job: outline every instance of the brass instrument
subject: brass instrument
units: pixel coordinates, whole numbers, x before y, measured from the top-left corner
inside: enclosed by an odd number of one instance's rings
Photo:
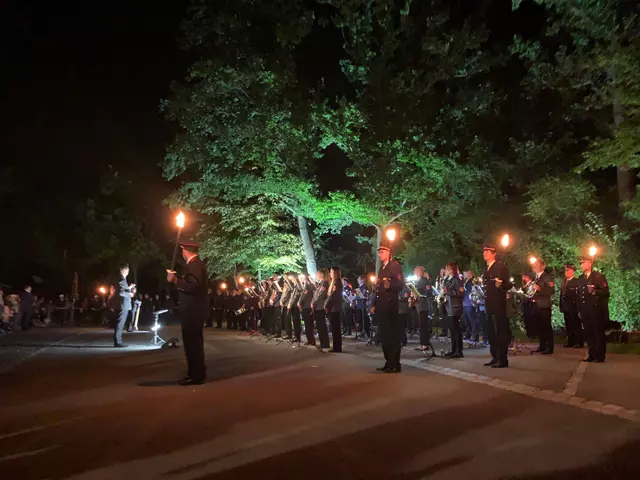
[[[411,297],[415,299],[416,300],[421,297],[423,296],[417,289],[414,283],[412,282],[406,282],[406,286],[408,287],[411,292]]]
[[[247,310],[243,305],[241,308],[235,311],[235,315],[240,315],[246,312]]]
[[[481,286],[483,283],[483,277],[481,276],[479,277],[474,277],[472,280],[472,284],[476,286]]]
[[[437,297],[437,303],[441,305],[445,304],[447,299],[447,294],[446,296],[445,289],[446,289],[450,286],[451,280],[449,277],[444,277],[446,278],[442,281],[440,291]]]

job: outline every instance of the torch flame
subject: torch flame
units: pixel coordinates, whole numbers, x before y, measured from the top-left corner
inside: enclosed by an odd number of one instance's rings
[[[369,278],[370,282],[375,283],[376,281],[376,277],[375,275],[371,275]]]
[[[589,248],[589,256],[594,257],[597,255],[598,249],[596,246],[592,246],[590,247]]]
[[[227,286],[228,285],[224,282],[223,281],[220,285],[220,287],[222,290],[226,290]]]
[[[242,276],[241,275],[238,279],[238,283],[243,284],[245,283],[245,278]]]
[[[395,240],[396,236],[396,230],[392,228],[386,231],[386,237],[387,237],[389,241],[393,242]]]
[[[107,291],[105,287],[104,286],[100,286],[102,287],[98,287],[100,288],[98,289],[100,293],[104,295],[105,293],[106,295]]]
[[[181,210],[176,217],[176,224],[180,229],[184,228],[185,222],[185,216],[183,212]]]
[[[537,262],[537,258],[533,256],[532,255],[529,259],[530,264],[532,265],[536,263]]]
[[[501,245],[506,248],[507,247],[508,247],[510,242],[510,238],[509,234],[504,234],[502,237],[501,241]]]

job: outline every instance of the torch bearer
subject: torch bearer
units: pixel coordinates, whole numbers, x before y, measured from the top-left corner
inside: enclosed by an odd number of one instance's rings
[[[181,210],[176,217],[176,224],[178,228],[178,232],[172,260],[171,267],[171,271],[175,271],[175,263],[178,250],[181,233],[185,223],[185,216]]]
[[[393,228],[391,228],[386,230],[385,234],[390,243],[389,247],[390,251],[390,261],[393,257],[393,255],[392,246],[394,241],[396,237],[396,230]]]

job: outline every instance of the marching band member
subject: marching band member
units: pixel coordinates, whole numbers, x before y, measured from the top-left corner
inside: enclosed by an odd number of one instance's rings
[[[508,368],[507,354],[511,336],[509,321],[507,316],[506,293],[512,286],[508,270],[504,264],[496,259],[496,248],[492,245],[485,245],[483,249],[483,257],[487,265],[482,277],[484,281],[483,289],[485,294],[485,312],[487,319],[488,333],[492,360],[484,365],[495,368]]]
[[[289,301],[288,309],[290,320],[293,326],[293,340],[298,345],[301,341],[301,312],[298,305],[302,295],[302,288],[298,279],[294,275],[292,282],[294,286],[293,292]]]
[[[534,274],[530,273],[523,273],[521,277],[522,279],[522,288],[520,292],[518,292],[521,299],[520,309],[522,314],[525,331],[529,338],[534,338],[539,337],[539,326],[536,321],[534,313],[534,304],[532,301],[532,297],[534,292],[533,285]]]
[[[463,312],[463,297],[465,289],[459,276],[459,270],[456,263],[448,263],[445,268],[448,281],[442,291],[446,295],[445,308],[448,319],[448,324],[451,330],[451,351],[444,358],[463,358],[462,347],[462,329],[460,323],[460,319]]]
[[[440,336],[446,338],[449,334],[448,321],[445,307],[443,303],[437,303],[439,321],[441,329],[441,333]],[[436,289],[440,295],[441,294],[446,280],[446,269],[442,268],[439,275],[436,280]]]
[[[401,353],[401,327],[398,317],[398,295],[404,284],[401,265],[391,258],[390,246],[381,245],[378,250],[378,255],[383,265],[378,274],[375,297],[371,309],[371,313],[375,314],[386,362],[384,366],[377,369],[377,371],[388,373],[401,373],[400,357]]]
[[[341,318],[343,327],[342,332],[343,335],[352,335],[353,323],[353,316],[352,305],[354,302],[354,295],[352,287],[348,282],[347,278],[341,278],[342,292],[342,299]]]
[[[367,303],[369,294],[366,284],[366,278],[364,275],[360,275],[357,280],[358,282],[358,286],[355,290],[355,296],[356,321],[359,326],[360,330],[366,337],[370,337],[370,327],[368,313],[368,307]]]
[[[407,334],[406,334],[408,322],[409,313],[409,301],[411,294],[411,290],[405,285],[402,289],[399,294],[399,305],[398,316],[402,331],[401,333],[402,341],[401,345],[403,346],[407,345]]]
[[[565,264],[564,269],[565,276],[561,286],[560,303],[559,307],[564,316],[567,338],[567,342],[564,346],[570,348],[582,348],[584,344],[581,320],[578,315],[578,291],[580,284],[579,280],[575,276],[576,267],[572,264]]]
[[[312,313],[312,304],[314,297],[314,288],[313,283],[308,276],[303,274],[301,277],[301,283],[302,291],[298,303],[298,307],[301,313],[305,328],[305,332],[307,340],[304,346],[311,345],[315,346],[314,327],[314,323]]]
[[[479,342],[479,328],[478,319],[475,306],[471,299],[471,293],[473,290],[473,272],[469,270],[464,273],[464,288],[465,290],[463,298],[463,315],[466,332],[466,337],[476,343]]]
[[[418,278],[415,284],[416,289],[420,293],[420,297],[416,301],[416,308],[418,316],[420,339],[420,346],[416,349],[421,350],[429,349],[431,334],[431,324],[432,308],[431,301],[433,297],[433,291],[431,287],[428,271],[427,273],[422,265],[414,268],[414,275]]]
[[[327,296],[327,292],[329,287],[329,283],[326,279],[328,275],[326,270],[323,269],[318,271],[316,275],[318,283],[314,295],[312,302],[314,323],[315,322],[318,333],[320,344],[320,349],[329,348],[329,338],[326,324],[324,308]]]
[[[325,311],[329,316],[333,342],[333,346],[330,352],[338,353],[342,353],[342,337],[340,319],[342,308],[342,284],[341,271],[339,267],[331,267],[330,274],[331,282],[329,286],[327,298],[325,302]]]
[[[601,363],[605,361],[606,351],[606,340],[605,331],[608,318],[608,304],[610,292],[606,278],[602,273],[593,270],[593,257],[581,257],[579,262],[583,273],[579,279],[578,311],[584,327],[584,334],[589,350],[588,357],[583,361]]]
[[[280,327],[280,331],[285,330],[285,335],[284,339],[287,340],[292,338],[292,327],[291,318],[289,310],[289,302],[292,296],[294,287],[291,281],[292,273],[286,273],[283,278],[284,284],[280,301],[281,305]]]
[[[545,261],[538,259],[533,264],[534,275],[532,287],[534,293],[532,298],[534,321],[538,325],[540,342],[539,347],[535,352],[545,355],[552,354],[554,349],[554,344],[553,331],[551,321],[551,297],[555,291],[553,278],[545,272]]]

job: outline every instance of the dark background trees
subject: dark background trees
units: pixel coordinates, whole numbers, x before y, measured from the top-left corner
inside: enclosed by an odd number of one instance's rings
[[[212,275],[222,277],[241,271],[265,275],[285,269],[316,269],[336,262],[352,275],[375,269],[375,248],[385,227],[396,224],[402,232],[397,254],[408,266],[421,262],[435,273],[446,260],[480,266],[482,242],[496,242],[506,230],[514,237],[508,260],[515,274],[525,269],[529,253],[544,256],[556,274],[592,241],[602,248],[601,264],[614,288],[613,316],[634,323],[640,310],[629,298],[638,278],[636,239],[640,207],[634,190],[640,149],[638,117],[640,56],[637,2],[619,0],[513,1],[282,0],[274,2],[196,0],[148,10],[116,4],[105,18],[75,16],[74,11],[44,6],[17,8],[9,33],[22,44],[8,65],[19,65],[6,87],[19,94],[8,103],[6,130],[13,133],[0,174],[0,195],[6,212],[1,241],[3,251],[16,251],[0,260],[0,282],[19,283],[35,274],[67,286],[73,270],[91,278],[112,270],[123,257],[139,265],[140,279],[152,285],[171,254],[173,209],[186,208],[192,234],[200,233]],[[43,11],[65,34],[49,32],[35,13]],[[107,31],[112,43],[101,41]]]

